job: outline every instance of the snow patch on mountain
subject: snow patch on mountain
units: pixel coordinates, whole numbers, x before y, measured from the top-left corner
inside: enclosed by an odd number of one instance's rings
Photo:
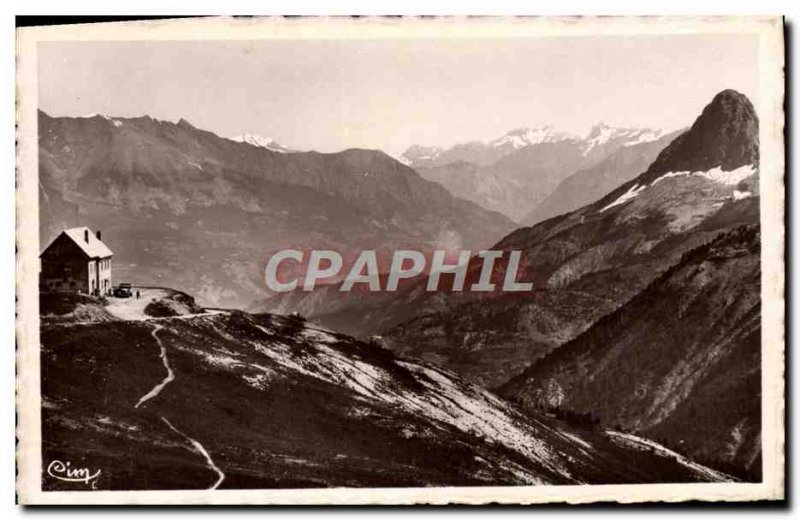
[[[604,145],[612,141],[621,141],[621,146],[631,146],[657,140],[665,135],[665,131],[658,129],[622,128],[612,127],[600,122],[591,129],[585,139],[586,147],[583,154],[586,155],[594,149]]]
[[[295,151],[281,144],[269,137],[265,137],[254,134],[248,134],[244,133],[230,138],[230,140],[243,143],[281,153],[291,153]]]
[[[719,166],[706,171],[689,171],[667,172],[655,179],[649,184],[640,185],[637,183],[630,187],[628,191],[620,196],[614,201],[601,209],[599,214],[613,207],[624,203],[639,195],[646,188],[651,187],[666,179],[689,176],[697,176],[722,185],[731,186],[736,185],[756,173],[758,169],[752,164],[742,166],[733,170],[725,171]],[[748,197],[753,194],[748,191],[744,191],[734,190],[732,196],[734,200],[740,200]]]
[[[187,159],[187,164],[197,169],[202,171],[203,169],[203,167],[199,164],[196,162],[190,159]]]
[[[638,134],[632,135],[632,140],[624,144],[624,146],[632,146],[644,143],[655,141],[666,135],[665,131],[660,129],[652,130],[649,129],[639,130]]]
[[[602,213],[611,208],[624,203],[630,200],[639,195],[648,185],[641,185],[635,184],[631,186],[627,192],[623,194],[614,201],[600,210],[599,212]]]
[[[713,181],[727,185],[735,185],[756,173],[756,170],[753,164],[745,165],[730,171],[724,171],[719,167],[703,172],[696,172],[695,174]]]
[[[91,113],[81,116],[76,117],[82,119],[90,119],[94,118],[99,117],[108,121],[116,127],[120,127],[124,124],[119,120],[111,117],[104,114],[95,113]]]
[[[600,146],[606,143],[618,135],[620,129],[613,128],[602,123],[596,125],[591,129],[589,134],[586,138],[586,148],[583,154],[587,153],[596,146]]]
[[[652,186],[664,179],[676,177],[687,176],[693,175],[705,178],[711,181],[726,185],[735,185],[756,173],[757,169],[753,164],[745,165],[730,171],[724,171],[720,166],[706,171],[688,171],[668,172],[653,180],[650,185]]]
[[[406,155],[401,155],[397,157],[392,157],[394,158],[399,162],[407,166],[412,166],[414,162],[404,156]]]
[[[526,127],[513,130],[509,132],[505,135],[488,143],[490,147],[497,148],[509,145],[514,149],[518,149],[537,144],[546,143],[559,142],[572,139],[577,139],[577,137],[567,133],[558,131],[548,124],[542,127],[534,128]]]
[[[444,151],[442,147],[432,146],[428,147],[426,146],[414,145],[407,150],[401,157],[401,158],[409,163],[413,163],[415,161],[432,161],[437,159]]]

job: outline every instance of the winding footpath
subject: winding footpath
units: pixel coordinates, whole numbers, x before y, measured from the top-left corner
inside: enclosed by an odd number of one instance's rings
[[[174,374],[169,364],[167,356],[166,347],[156,334],[159,330],[163,329],[163,325],[155,324],[151,334],[158,344],[160,348],[160,357],[164,366],[167,371],[167,376],[144,396],[139,399],[134,408],[137,408],[145,402],[157,396],[167,384],[174,380]]]
[[[161,382],[156,385],[147,393],[139,399],[133,408],[138,408],[147,401],[159,395],[163,389],[167,385],[176,378],[169,364],[167,353],[166,346],[157,335],[158,331],[163,330],[163,325],[154,322],[154,327],[151,334],[158,344],[160,348],[160,357],[167,372],[166,376]],[[218,475],[217,481],[207,489],[212,490],[217,489],[220,484],[225,480],[225,474],[214,463],[208,452],[200,442],[177,429],[173,424],[164,417],[160,416],[161,420],[174,432],[190,443],[195,450],[203,456],[208,467]]]
[[[201,443],[185,434],[176,428],[165,417],[161,416],[162,421],[174,432],[181,436],[193,446],[195,450],[201,454],[205,459],[208,466],[218,475],[218,479],[213,485],[208,488],[210,490],[215,490],[225,480],[225,475],[214,463],[207,451]]]

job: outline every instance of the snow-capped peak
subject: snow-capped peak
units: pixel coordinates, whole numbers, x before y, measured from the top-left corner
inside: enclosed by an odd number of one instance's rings
[[[294,151],[271,138],[253,134],[243,134],[230,138],[233,141],[249,144],[253,146],[264,148],[281,153],[290,153]]]
[[[411,166],[413,165],[413,161],[412,161],[404,156],[405,155],[399,155],[401,156],[394,157],[397,161],[407,166]]]
[[[94,118],[99,117],[111,123],[116,127],[122,127],[122,122],[109,116],[104,114],[95,113],[91,113],[82,116],[78,116],[78,118],[83,119],[90,119]]]
[[[443,153],[444,149],[437,146],[431,146],[413,145],[403,153],[398,159],[405,164],[409,166],[420,161],[431,161],[435,160]]]
[[[501,137],[490,142],[489,146],[495,148],[507,146],[509,145],[515,149],[522,148],[531,145],[545,143],[558,142],[576,138],[569,134],[555,130],[552,126],[547,125],[535,128],[526,127],[513,130]]]
[[[630,146],[656,140],[664,136],[665,132],[660,129],[632,128],[625,128],[613,127],[601,122],[593,126],[584,140],[587,144],[583,154],[586,154],[596,147],[604,145],[612,141],[616,141],[622,146]]]

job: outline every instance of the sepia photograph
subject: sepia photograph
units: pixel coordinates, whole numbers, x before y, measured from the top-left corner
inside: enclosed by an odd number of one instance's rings
[[[451,504],[780,500],[784,494],[784,30],[782,17],[330,17],[202,18],[23,27],[17,29],[17,492],[21,504]]]

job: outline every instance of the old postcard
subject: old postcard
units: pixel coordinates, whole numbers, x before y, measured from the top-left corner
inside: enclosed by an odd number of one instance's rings
[[[784,496],[784,208],[783,21],[780,17],[376,18],[295,18],[210,18],[18,28],[17,309],[18,497],[23,504],[484,504],[781,500]]]

